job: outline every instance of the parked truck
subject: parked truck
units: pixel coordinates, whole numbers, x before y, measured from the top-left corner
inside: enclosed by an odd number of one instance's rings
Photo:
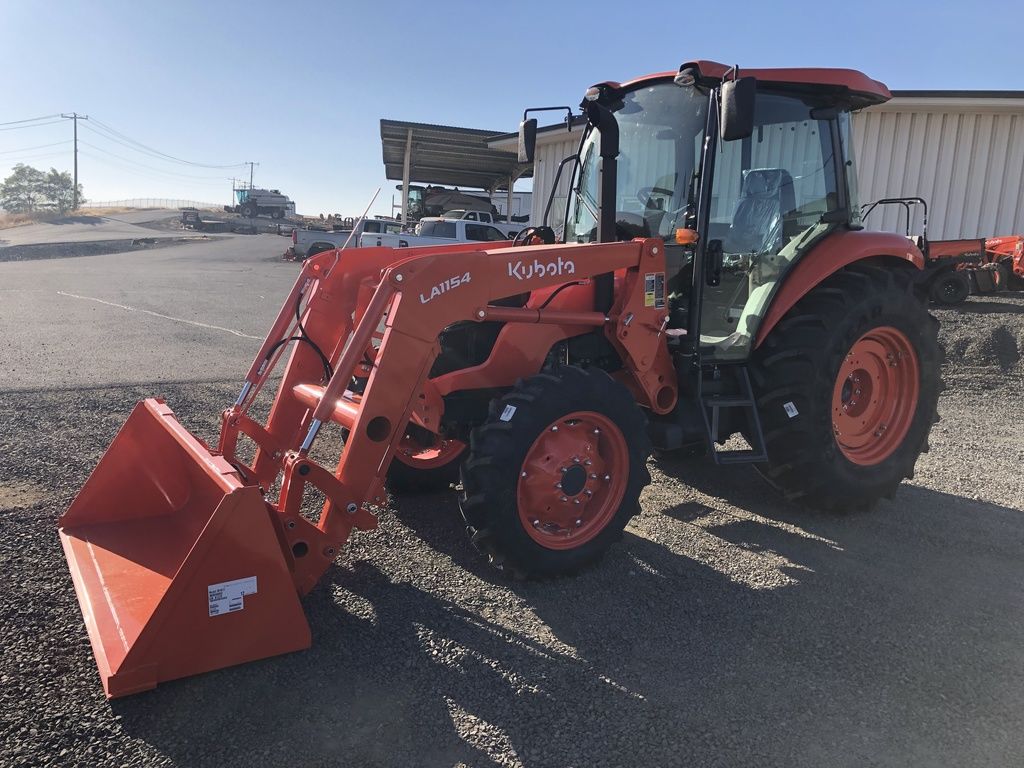
[[[444,213],[440,218],[444,220],[462,220],[481,223],[488,224],[496,228],[510,238],[514,238],[516,234],[524,228],[526,224],[506,223],[497,219],[499,218],[490,212],[460,209],[456,209]]]
[[[360,247],[379,246],[395,248],[451,244],[459,242],[506,242],[512,240],[515,235],[504,232],[495,225],[483,223],[479,220],[465,219],[450,219],[446,217],[432,217],[420,220],[415,234],[403,233],[398,234],[388,233],[365,233],[360,236],[359,243]]]
[[[331,231],[321,229],[297,228],[292,231],[292,246],[288,255],[293,258],[301,260],[327,250],[343,247],[348,243],[348,247],[358,247],[363,235],[398,235],[401,231],[401,224],[394,220],[373,218],[375,219],[364,219],[354,225],[355,235],[352,228],[339,229]],[[368,245],[375,244],[367,240]]]

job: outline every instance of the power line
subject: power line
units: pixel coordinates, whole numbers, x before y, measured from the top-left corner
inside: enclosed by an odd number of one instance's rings
[[[221,181],[221,177],[207,176],[202,176],[191,174],[185,174],[153,167],[148,165],[115,153],[80,138],[81,144],[108,155],[124,162],[159,173],[193,179],[210,181],[214,180]]]
[[[22,120],[4,122],[0,123],[0,126],[20,124],[35,122],[61,117],[59,114],[52,114],[39,117]]]
[[[133,174],[152,180],[158,180],[166,183],[168,179],[165,175],[162,179],[158,174],[166,174],[167,172],[161,171],[154,169],[149,169],[150,172],[122,163],[100,155],[96,155],[81,149],[80,154],[95,161],[109,165],[118,169],[122,172]],[[188,180],[189,184],[214,187],[218,187],[222,185],[222,181],[210,180],[202,180],[200,177]],[[171,179],[176,180],[182,181],[179,179]]]
[[[12,154],[56,146],[68,144],[72,143],[72,140],[65,140],[63,141],[40,145],[13,150],[6,150],[0,151],[0,154]]]
[[[33,155],[29,155],[5,159],[3,163],[12,163],[15,165],[23,163],[27,161],[31,161],[57,157],[66,157],[67,152],[52,152]]]
[[[12,125],[9,127],[4,127],[0,128],[0,131],[6,131],[31,128],[43,127],[49,125],[53,125],[62,122],[58,115],[58,118],[50,121],[39,123],[20,125]]]
[[[189,165],[214,169],[227,169],[241,167],[247,163],[223,164],[210,164],[191,161],[168,154],[137,141],[99,120],[93,121],[102,128],[120,138],[136,146],[171,160]]]
[[[160,154],[143,150],[106,132],[106,130],[99,130],[95,127],[91,125],[82,126],[87,129],[96,136],[143,155],[164,162],[178,162],[169,160]],[[91,122],[99,122],[94,120]]]

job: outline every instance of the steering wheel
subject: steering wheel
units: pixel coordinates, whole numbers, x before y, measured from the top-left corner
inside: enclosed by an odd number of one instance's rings
[[[675,194],[673,190],[660,187],[645,187],[638,190],[636,194],[637,199],[645,208],[654,207],[650,205],[651,194],[657,193],[670,198]]]
[[[532,226],[524,229],[517,234],[513,240],[513,246],[535,245],[546,244],[554,244],[556,240],[556,236],[552,228],[545,226]]]

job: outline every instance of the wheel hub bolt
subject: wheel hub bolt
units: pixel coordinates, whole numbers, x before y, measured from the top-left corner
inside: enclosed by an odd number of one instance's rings
[[[581,503],[579,499],[577,498],[573,500],[573,502],[575,505],[579,505]]]
[[[599,435],[600,434],[600,430],[596,428],[593,431],[594,436],[595,435]]]
[[[610,475],[606,474],[603,479],[604,479],[605,482],[610,481],[611,478]]]
[[[550,431],[555,432],[559,431],[558,430],[558,426],[556,425],[554,426],[552,426]]]
[[[523,471],[522,470],[520,477],[524,478],[527,477],[527,472]]]
[[[582,519],[577,519],[575,522],[576,527],[581,527],[583,522]]]
[[[587,459],[583,462],[585,466],[590,466],[592,465],[592,461],[589,459]]]
[[[566,496],[562,496],[560,499],[561,503],[562,501],[563,503],[568,501],[568,499]]]

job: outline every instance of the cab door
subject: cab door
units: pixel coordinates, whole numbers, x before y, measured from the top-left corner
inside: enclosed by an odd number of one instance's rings
[[[816,119],[811,98],[759,89],[756,100],[754,132],[747,139],[719,142],[711,195],[708,243],[721,246],[722,255],[719,285],[704,285],[701,312],[701,344],[709,360],[739,360],[748,357],[761,320],[782,277],[819,238],[837,225],[835,213],[846,202],[839,190],[835,119]]]

